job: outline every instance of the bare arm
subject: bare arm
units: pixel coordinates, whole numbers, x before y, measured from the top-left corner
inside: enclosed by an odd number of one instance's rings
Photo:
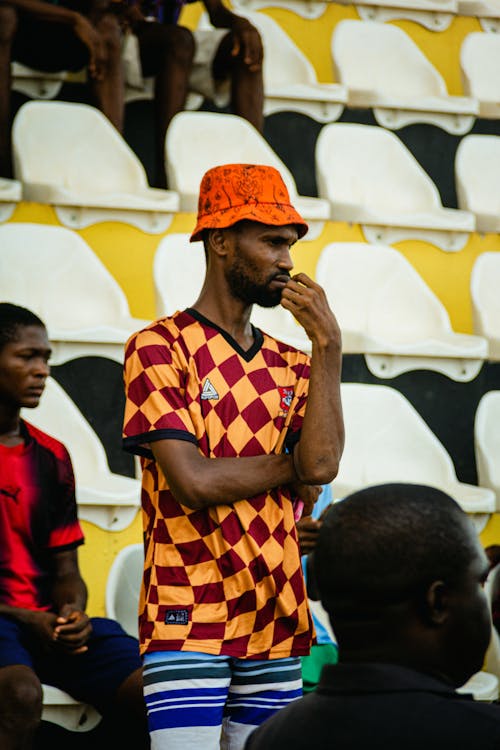
[[[233,32],[234,40],[233,48],[231,53],[235,58],[241,51],[245,63],[252,72],[258,71],[262,67],[263,53],[263,49],[261,39],[258,31],[246,18],[236,15],[219,0],[204,0],[204,4],[209,15],[212,25],[218,28],[225,28],[229,29]]]
[[[252,497],[275,487],[292,483],[296,478],[292,457],[288,455],[270,455],[236,458],[205,458],[194,444],[178,440],[161,440],[150,443],[154,457],[164,474],[177,501],[189,508],[199,509],[222,504],[230,504],[239,500]]]
[[[299,480],[309,484],[325,484],[331,482],[337,474],[344,443],[344,432],[340,392],[341,364],[341,337],[338,324],[328,304],[324,290],[306,275],[301,273],[294,276],[283,289],[281,305],[290,311],[301,325],[312,342],[312,356],[307,404],[299,441],[294,450],[295,467]]]
[[[101,78],[103,73],[101,69],[105,55],[104,44],[99,33],[88,19],[82,14],[73,10],[41,0],[10,0],[6,3],[0,0],[0,4],[7,4],[32,16],[38,20],[56,23],[71,27],[76,36],[87,48],[89,52],[89,61],[88,66],[89,74],[94,78]]]

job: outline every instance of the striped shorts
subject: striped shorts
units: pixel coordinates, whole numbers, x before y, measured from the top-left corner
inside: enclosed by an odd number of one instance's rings
[[[158,652],[144,655],[144,688],[152,750],[190,750],[195,747],[204,750],[242,750],[249,733],[281,708],[302,696],[301,660],[295,657],[260,661],[188,652]]]

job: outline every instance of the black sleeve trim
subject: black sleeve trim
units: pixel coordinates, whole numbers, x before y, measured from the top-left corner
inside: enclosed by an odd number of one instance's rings
[[[77,548],[85,543],[85,539],[81,538],[65,545],[54,546],[49,548],[49,552],[54,553],[62,552],[72,550]]]
[[[173,439],[186,441],[197,445],[198,441],[194,435],[186,431],[175,429],[163,429],[124,438],[122,442],[123,451],[148,458],[154,458],[150,449],[145,447],[144,443],[154,442],[165,439]]]

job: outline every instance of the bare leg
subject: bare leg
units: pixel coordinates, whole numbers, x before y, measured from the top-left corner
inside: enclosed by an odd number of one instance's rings
[[[142,23],[137,26],[136,33],[139,41],[142,67],[144,76],[155,75],[155,187],[166,187],[166,181],[164,157],[165,139],[167,128],[174,115],[181,111],[184,107],[188,91],[188,84],[194,53],[194,41],[192,33],[182,26],[166,25],[155,23]]]
[[[103,66],[103,74],[101,80],[91,79],[90,84],[91,90],[97,106],[108,118],[120,133],[123,133],[124,113],[124,74],[121,56],[122,35],[119,23],[115,15],[106,14],[94,23],[103,38],[105,49],[105,58]]]
[[[0,5],[0,176],[12,177],[10,127],[11,68],[11,56],[12,44],[17,26],[17,14],[15,9],[8,6]]]
[[[134,748],[134,750],[149,750],[150,744],[143,690],[142,669],[136,669],[122,684],[117,693],[114,711],[105,718],[107,747],[119,747]]]
[[[213,73],[215,80],[220,80],[225,78],[229,75],[231,79],[231,105],[233,113],[248,120],[262,134],[264,125],[263,110],[263,101],[264,97],[262,69],[254,72],[250,71],[239,54],[234,57],[230,54],[233,47],[233,40],[230,32],[222,40],[214,60]]]
[[[0,747],[4,750],[28,750],[32,747],[33,735],[40,722],[42,709],[42,691],[40,683],[34,672],[23,664],[0,668]]]

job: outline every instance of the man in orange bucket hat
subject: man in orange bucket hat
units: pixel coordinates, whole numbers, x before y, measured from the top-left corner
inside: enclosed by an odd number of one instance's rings
[[[145,564],[139,617],[146,703],[153,749],[179,750],[200,745],[205,750],[241,750],[251,730],[301,694],[300,656],[308,654],[314,636],[301,567],[296,525],[302,503],[309,514],[322,484],[331,482],[336,475],[343,445],[343,426],[340,398],[341,344],[339,328],[321,287],[303,273],[292,276],[291,246],[308,231],[306,223],[292,205],[285,184],[276,169],[264,165],[233,164],[214,167],[204,175],[200,188],[198,220],[190,241],[203,240],[207,261],[206,279],[194,305],[154,323],[131,337],[126,347],[125,366],[126,405],[124,425],[124,448],[142,457]],[[311,341],[311,357],[252,326],[250,316],[254,303],[269,307],[280,304],[292,313]]]

